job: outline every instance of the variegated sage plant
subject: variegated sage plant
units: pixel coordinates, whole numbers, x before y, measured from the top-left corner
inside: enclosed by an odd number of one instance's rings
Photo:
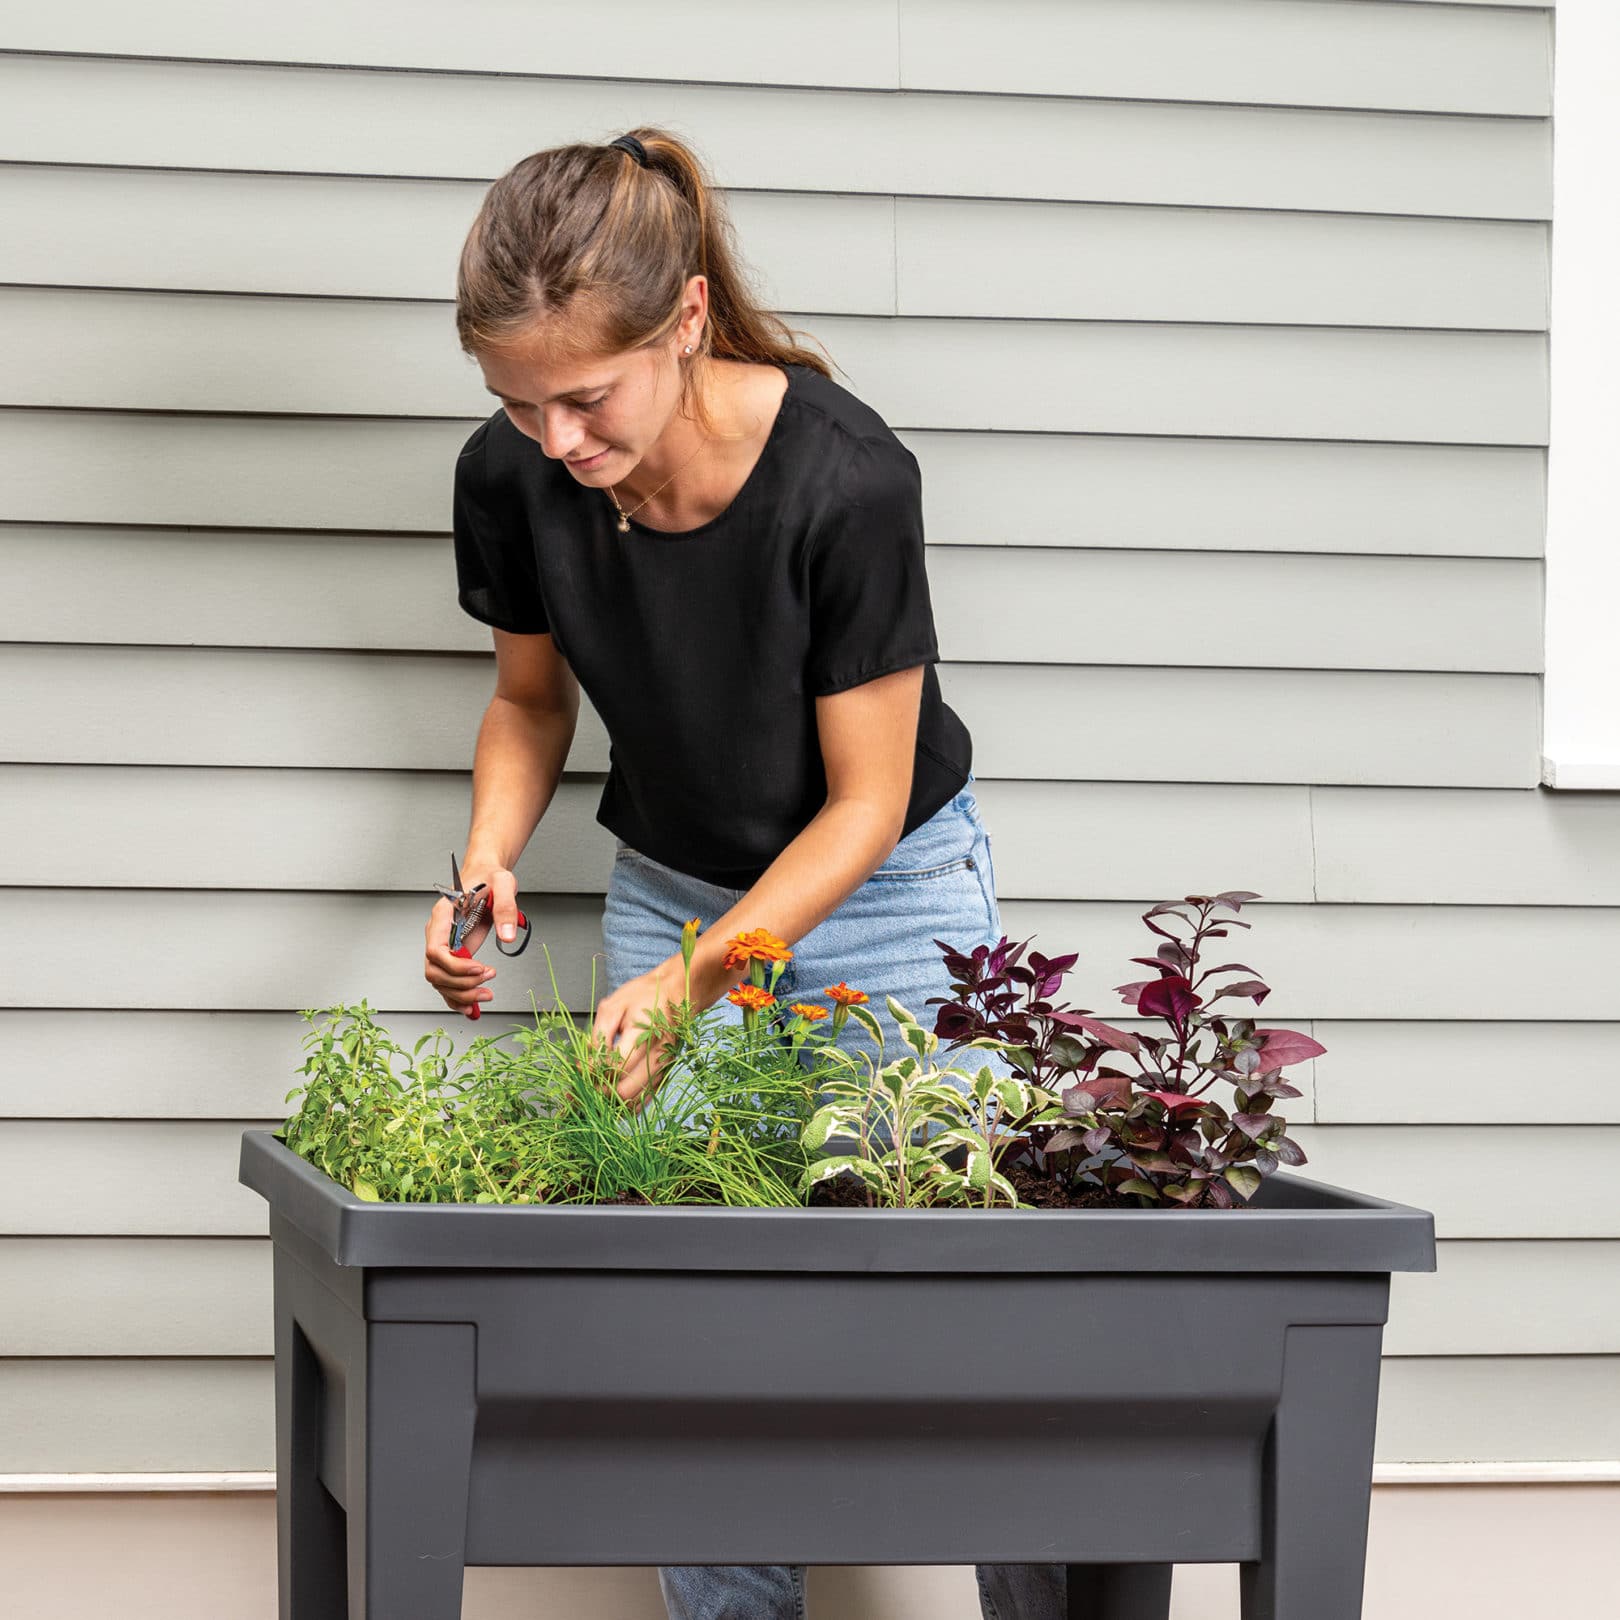
[[[886,997],[887,1007],[911,1051],[881,1066],[863,1052],[864,1075],[850,1054],[828,1048],[823,1058],[843,1059],[850,1072],[822,1071],[818,1089],[831,1098],[812,1115],[800,1140],[813,1157],[804,1174],[804,1189],[847,1172],[863,1182],[869,1206],[908,1208],[950,1204],[993,1204],[998,1197],[1016,1207],[1017,1191],[995,1165],[1000,1147],[1026,1119],[1062,1110],[1058,1097],[1018,1078],[999,1076],[987,1065],[973,1075],[937,1064],[939,1038],[893,997]],[[881,1061],[885,1045],[880,1023],[866,1007],[854,1006],[847,1010],[873,1038]],[[852,1151],[824,1152],[834,1136],[852,1139]]]

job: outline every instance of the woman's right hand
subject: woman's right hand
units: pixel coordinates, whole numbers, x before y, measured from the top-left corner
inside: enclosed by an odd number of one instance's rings
[[[446,1005],[473,1020],[481,1016],[481,1004],[493,998],[493,990],[487,987],[497,970],[476,960],[476,953],[491,929],[491,907],[487,904],[478,920],[463,939],[464,956],[452,955],[449,945],[455,907],[448,898],[441,897],[432,908],[425,929],[424,977],[444,998]],[[461,866],[463,884],[469,892],[480,882],[488,884],[493,898],[493,921],[495,928],[515,931],[519,913],[516,898],[516,880],[514,872],[500,867]],[[513,933],[503,933],[502,938],[515,937]]]

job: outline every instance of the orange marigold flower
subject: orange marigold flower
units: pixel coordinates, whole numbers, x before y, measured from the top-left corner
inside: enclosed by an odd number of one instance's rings
[[[786,942],[773,936],[764,927],[740,933],[729,940],[722,964],[727,969],[745,966],[751,960],[770,962],[791,960],[793,954]]]
[[[813,1022],[823,1019],[828,1016],[826,1009],[810,1004],[794,1003],[790,1009],[808,1021]]]
[[[750,1011],[760,1011],[775,1004],[776,998],[772,993],[761,986],[746,984],[739,984],[727,993],[727,1000]]]
[[[838,985],[825,987],[825,993],[841,1006],[849,1006],[866,1003],[871,999],[866,993],[852,989],[845,983],[841,981]]]

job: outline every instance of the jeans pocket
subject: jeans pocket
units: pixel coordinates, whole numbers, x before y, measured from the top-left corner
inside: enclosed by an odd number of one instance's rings
[[[990,834],[981,828],[979,855],[980,878],[987,910],[989,934],[992,940],[1000,939],[1002,932],[998,895]]]
[[[963,809],[958,796],[899,840],[884,861],[870,876],[874,881],[915,881],[973,869],[976,863],[973,855],[983,834],[976,817]]]
[[[910,883],[941,878],[953,873],[977,869],[978,863],[975,856],[971,853],[934,865],[917,868],[880,868],[872,873],[868,881],[886,883]]]

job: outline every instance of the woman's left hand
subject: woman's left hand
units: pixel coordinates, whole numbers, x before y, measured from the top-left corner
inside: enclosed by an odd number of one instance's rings
[[[649,1040],[645,1025],[654,1010],[669,1006],[680,999],[682,964],[678,957],[630,980],[600,999],[592,1031],[606,1040],[621,1055],[624,1067],[614,1089],[635,1113],[663,1078],[662,1070],[672,1044],[668,1038]]]

